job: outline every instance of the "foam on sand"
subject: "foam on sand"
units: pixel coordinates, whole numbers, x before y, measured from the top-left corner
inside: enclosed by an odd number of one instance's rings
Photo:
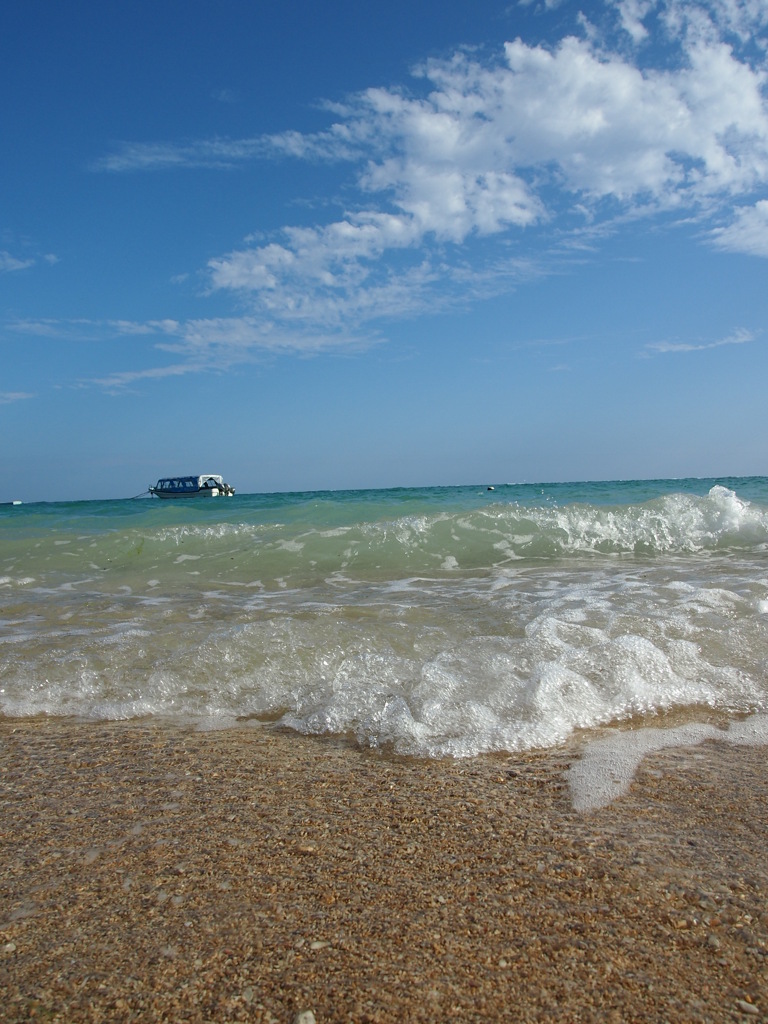
[[[648,728],[635,731],[623,731],[595,741],[588,746],[581,760],[572,766],[567,773],[574,809],[578,811],[591,811],[604,807],[627,792],[638,768],[644,757],[656,751],[673,747],[694,746],[708,740],[713,740],[738,745],[754,746],[768,744],[768,715],[754,715],[746,719],[731,723],[728,729],[721,729],[711,725],[694,723],[671,729]]]

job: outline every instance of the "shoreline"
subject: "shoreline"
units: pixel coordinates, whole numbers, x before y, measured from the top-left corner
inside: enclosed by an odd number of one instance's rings
[[[575,748],[443,762],[390,757],[340,741],[257,727],[205,732],[159,722],[82,723],[61,719],[1,719],[0,724],[0,1018],[6,1021],[291,1021],[299,1011],[312,1010],[318,1022],[473,1021],[693,1021],[768,1020],[768,767],[765,748],[707,742],[694,747],[649,751],[624,797],[588,814],[573,809],[566,772],[579,758]]]

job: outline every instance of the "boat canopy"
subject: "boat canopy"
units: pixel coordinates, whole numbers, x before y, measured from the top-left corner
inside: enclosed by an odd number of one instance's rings
[[[155,489],[166,491],[196,491],[201,489],[206,486],[216,486],[222,488],[225,486],[222,476],[215,474],[206,474],[197,476],[187,476],[159,479]]]

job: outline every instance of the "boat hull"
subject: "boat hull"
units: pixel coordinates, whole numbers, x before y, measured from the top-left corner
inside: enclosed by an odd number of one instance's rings
[[[151,493],[159,498],[167,500],[176,500],[217,497],[233,497],[233,491],[222,491],[217,488],[206,488],[194,491],[180,492],[171,492],[160,490],[156,488],[150,488]]]

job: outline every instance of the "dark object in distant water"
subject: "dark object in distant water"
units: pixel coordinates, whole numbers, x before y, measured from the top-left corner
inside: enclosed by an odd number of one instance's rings
[[[148,488],[150,494],[165,499],[171,499],[197,497],[233,496],[235,492],[234,488],[224,482],[220,475],[212,474],[207,475],[183,476],[159,479],[157,484]]]
[[[13,501],[4,502],[0,502],[0,505],[15,506],[20,506],[23,502],[19,500],[11,500]]]
[[[488,485],[490,486],[487,487],[487,491],[494,491],[496,487]]]

